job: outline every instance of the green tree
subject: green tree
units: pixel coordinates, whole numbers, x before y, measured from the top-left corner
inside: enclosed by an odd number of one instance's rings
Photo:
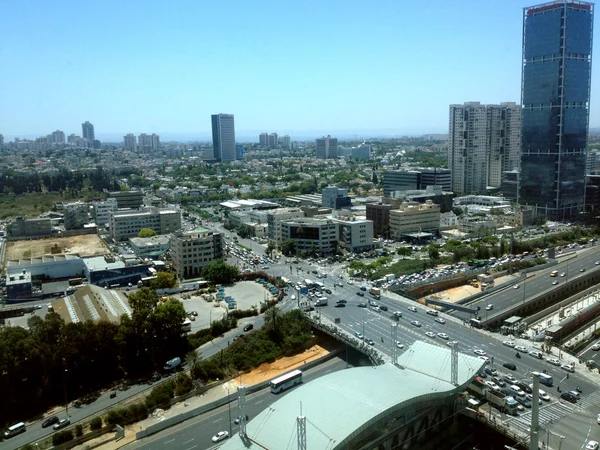
[[[375,185],[379,184],[378,183],[378,179],[377,175],[375,171],[373,171],[372,182]]]
[[[219,260],[211,263],[203,268],[201,272],[203,278],[208,281],[214,284],[219,284],[230,283],[236,280],[239,275],[239,269],[236,267],[228,264],[221,260]]]
[[[437,248],[434,247],[430,247],[428,251],[429,258],[433,260],[435,260],[439,259],[440,255],[440,254]]]
[[[142,228],[138,234],[138,237],[143,238],[147,238],[152,237],[156,235],[156,233],[153,229],[147,228]]]
[[[171,272],[164,271],[160,271],[156,273],[156,278],[151,281],[151,287],[154,289],[159,289],[172,288],[177,286],[177,278],[175,274]]]
[[[533,225],[540,226],[542,226],[546,224],[548,220],[546,215],[537,215],[533,220]]]
[[[456,216],[461,216],[465,212],[462,208],[458,207],[453,207],[452,210]]]
[[[282,320],[282,312],[278,307],[274,306],[266,310],[264,317],[264,325],[267,330],[274,341],[279,342],[281,335],[281,330],[283,325]]]
[[[286,239],[281,245],[281,250],[283,254],[287,256],[294,255],[295,255],[296,251],[296,248],[295,241],[291,239]]]
[[[398,247],[396,253],[401,256],[410,256],[412,253],[412,249],[409,247]]]

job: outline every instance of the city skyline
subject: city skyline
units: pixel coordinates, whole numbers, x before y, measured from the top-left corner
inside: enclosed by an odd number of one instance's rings
[[[169,8],[165,2],[151,2],[135,10],[136,26],[132,28],[128,20],[135,6],[110,1],[77,9],[56,1],[6,4],[7,14],[18,15],[30,26],[26,28],[10,22],[0,31],[0,37],[12,45],[4,49],[3,57],[8,67],[30,67],[34,60],[38,69],[25,71],[7,70],[2,75],[5,84],[12,86],[0,106],[0,130],[6,141],[43,135],[57,129],[79,134],[82,121],[88,120],[95,125],[96,139],[116,142],[129,133],[157,133],[164,140],[210,140],[211,129],[207,116],[224,110],[236,115],[237,139],[254,141],[265,129],[308,139],[330,134],[343,138],[448,133],[447,106],[475,100],[487,105],[520,100],[522,8],[535,2],[523,1],[493,4],[468,1],[450,5],[439,0],[420,4],[381,3],[374,7],[356,2],[315,3],[298,5],[273,5],[267,2],[232,4],[237,13],[232,17],[217,5],[181,1],[178,8]],[[597,74],[592,74],[590,127],[600,127],[600,104],[594,101]],[[273,23],[286,23],[286,32],[275,35],[270,27],[256,27],[257,20],[268,10]],[[215,30],[228,20],[230,32],[214,41]],[[277,64],[267,69],[262,62],[267,55]],[[69,23],[69,27],[45,27],[47,23]],[[311,29],[326,29],[326,33],[310,33]],[[267,95],[279,102],[260,101]],[[489,27],[491,16],[497,26]]]

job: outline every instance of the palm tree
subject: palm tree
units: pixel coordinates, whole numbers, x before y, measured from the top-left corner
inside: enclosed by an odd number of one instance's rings
[[[273,332],[274,334],[278,334],[281,328],[282,316],[282,312],[278,307],[274,306],[266,310],[264,316],[265,326],[268,330]]]

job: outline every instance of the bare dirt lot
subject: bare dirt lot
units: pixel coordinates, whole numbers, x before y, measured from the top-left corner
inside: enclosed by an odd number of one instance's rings
[[[283,357],[271,363],[265,363],[250,372],[230,381],[238,385],[242,384],[249,386],[269,380],[292,370],[301,367],[306,363],[326,355],[329,351],[318,345],[314,345],[303,352],[290,357]]]
[[[439,292],[433,296],[437,298],[444,301],[453,303],[481,292],[481,290],[479,287],[475,287],[465,284],[465,285]],[[494,284],[499,285],[505,282],[514,280],[514,276],[509,275],[505,275],[496,279]],[[421,297],[420,302],[425,304],[425,299]]]
[[[52,253],[51,249],[57,245],[61,248],[61,252],[55,254],[78,254],[81,256],[87,256],[100,255],[109,253],[102,240],[96,235],[80,235],[70,237],[33,240],[21,240],[8,243],[6,259],[9,260],[24,259],[49,255]]]

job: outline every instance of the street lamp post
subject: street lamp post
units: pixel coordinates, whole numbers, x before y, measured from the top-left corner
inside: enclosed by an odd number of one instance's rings
[[[65,400],[65,405],[67,418],[69,416],[68,409],[68,400],[66,386],[66,374],[68,373],[68,369],[65,369],[63,373],[63,385]]]
[[[232,434],[232,429],[231,410],[231,403],[229,387],[227,387],[228,412],[229,420],[229,434],[230,438]]]

